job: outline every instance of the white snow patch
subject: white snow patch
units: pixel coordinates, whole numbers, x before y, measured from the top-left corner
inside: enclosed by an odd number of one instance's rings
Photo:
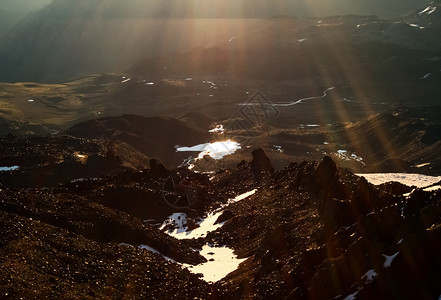
[[[355,160],[361,162],[363,161],[363,158],[359,156],[354,153],[353,153],[349,155],[347,150],[338,150],[337,153],[337,155],[340,159],[348,161],[353,160]]]
[[[384,268],[389,268],[391,265],[393,261],[398,255],[400,253],[398,250],[398,252],[390,256],[389,256],[382,254],[385,258],[385,261],[383,265]]]
[[[34,100],[32,99],[30,99],[26,101],[30,102],[34,102]]]
[[[214,159],[221,159],[227,155],[232,154],[241,148],[240,144],[231,140],[227,140],[227,141],[211,143],[201,144],[191,147],[178,147],[176,152],[200,152],[197,159],[201,159],[207,155]]]
[[[227,203],[222,206],[219,210],[208,213],[206,217],[197,223],[200,226],[194,230],[188,231],[187,222],[187,215],[184,213],[175,213],[168,217],[168,219],[164,221],[160,228],[161,231],[168,225],[173,224],[175,229],[173,231],[165,232],[169,235],[174,237],[178,239],[188,239],[204,237],[209,233],[214,231],[222,227],[225,224],[223,223],[214,224],[217,220],[222,214],[224,211],[223,209],[228,206],[232,203],[237,202],[243,200],[256,193],[257,189],[253,190],[237,196],[233,199],[229,199]]]
[[[430,73],[425,74],[423,77],[419,78],[420,79],[422,80],[427,78],[433,74]]]
[[[354,300],[356,299],[356,295],[360,292],[358,291],[357,291],[354,293],[349,295],[342,300]]]
[[[131,80],[131,78],[128,78],[122,81],[121,82],[121,83],[125,83]],[[124,77],[123,76],[123,78],[124,78]]]
[[[277,150],[275,151],[282,152],[283,152],[282,146],[278,145],[273,145],[273,147]]]
[[[221,227],[222,227],[222,223],[215,224],[216,221],[223,212],[222,211],[215,213],[209,213],[206,218],[199,222],[198,223],[199,227],[191,231],[187,231],[188,227],[181,225],[181,227],[177,227],[174,231],[166,233],[178,239],[188,239],[204,237],[210,232],[214,231]],[[165,228],[163,224],[161,228]],[[186,224],[186,217],[185,222]]]
[[[378,276],[378,274],[374,271],[376,270],[372,269],[368,271],[362,276],[362,278],[361,279],[365,281],[366,285],[367,284],[371,283],[376,276]]]
[[[214,82],[206,80],[205,81],[204,79],[203,84],[208,84],[212,86],[216,86],[216,84]]]
[[[202,247],[200,254],[205,257],[208,261],[204,263],[194,266],[186,264],[182,265],[187,267],[189,271],[196,274],[200,273],[203,275],[202,279],[208,282],[216,282],[220,280],[230,273],[238,268],[239,264],[246,260],[246,258],[242,259],[238,259],[233,250],[229,248],[225,247],[214,247],[208,244]]]
[[[302,38],[304,39],[298,39],[298,42],[302,43],[303,42],[307,40],[307,38]]]
[[[236,36],[231,37],[228,41],[229,42],[231,42],[236,39]]]
[[[230,204],[236,202],[243,200],[256,193],[257,191],[257,189],[254,189],[254,190],[241,194],[230,200],[229,201],[228,203]]]
[[[174,213],[170,216],[168,217],[166,221],[165,220],[160,228],[160,230],[164,229],[167,225],[173,224],[175,228],[178,232],[182,232],[186,231],[187,228],[183,225],[186,225],[187,221],[187,216],[185,213],[181,213],[177,212],[179,213]]]
[[[425,188],[424,187],[424,191],[428,191],[428,192],[440,190],[441,188],[441,186],[439,185],[434,186]]]
[[[154,85],[154,82],[147,82],[146,85]]]
[[[421,168],[432,164],[430,163],[424,163],[414,166],[417,168]]]
[[[418,13],[419,15],[426,14],[430,15],[431,14],[437,10],[437,7],[435,6],[429,6],[425,8],[425,9]]]
[[[21,167],[17,166],[13,166],[9,167],[0,167],[0,172],[9,171],[15,171],[19,169]]]
[[[396,173],[372,173],[368,174],[355,174],[358,176],[364,177],[369,182],[375,185],[379,185],[388,182],[399,182],[406,185],[420,187],[420,188],[429,186],[441,181],[441,176],[431,176],[420,174]]]
[[[224,133],[225,131],[225,130],[222,124],[218,125],[213,129],[208,131],[211,133]]]
[[[225,277],[225,276],[238,268],[239,264],[247,259],[237,259],[237,257],[232,249],[225,247],[217,247],[207,244],[201,249],[200,254],[206,258],[208,262],[194,266],[186,264],[182,264],[183,267],[187,267],[189,271],[196,274],[200,273],[203,274],[202,279],[208,282],[215,282]],[[176,213],[170,216],[162,225],[159,229],[163,229],[168,225],[174,222],[175,226],[175,231],[165,233],[178,239],[189,239],[203,237],[207,235],[208,233],[216,230],[224,225],[224,223],[214,224],[218,218],[223,213],[223,209],[232,203],[240,201],[254,194],[258,190],[254,188],[254,190],[241,194],[232,199],[229,199],[228,202],[219,209],[208,214],[206,218],[198,222],[199,227],[191,231],[186,231],[187,215],[184,213]],[[145,249],[157,253],[157,251],[147,246],[141,245]],[[164,256],[168,260],[172,260]]]
[[[407,23],[409,26],[420,29],[425,29],[425,27],[423,26],[419,26],[418,24],[408,23]]]

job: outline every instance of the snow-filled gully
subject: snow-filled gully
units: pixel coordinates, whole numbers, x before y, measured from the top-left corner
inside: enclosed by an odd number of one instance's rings
[[[233,250],[227,247],[222,247],[206,244],[198,252],[207,259],[207,262],[194,266],[187,264],[183,264],[177,263],[186,268],[191,272],[197,274],[203,274],[202,279],[211,283],[219,281],[228,274],[234,271],[238,268],[239,264],[247,259],[238,259]],[[169,235],[178,239],[191,239],[195,238],[206,237],[209,232],[212,232],[222,227],[224,223],[215,224],[217,219],[221,216],[225,209],[231,204],[247,198],[254,194],[257,190],[255,189],[231,199],[225,204],[215,211],[208,213],[206,217],[198,222],[199,227],[193,230],[188,230],[186,218],[186,213],[175,213],[168,218],[160,227],[161,231],[170,225],[174,225],[174,229],[166,232]],[[143,249],[157,253],[157,251],[145,245],[141,245]]]

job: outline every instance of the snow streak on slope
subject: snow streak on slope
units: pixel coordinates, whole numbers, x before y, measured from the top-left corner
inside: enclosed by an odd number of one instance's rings
[[[252,190],[252,191],[239,195],[236,197],[228,200],[228,202],[221,207],[221,209],[208,213],[207,216],[197,223],[199,227],[193,230],[188,230],[187,221],[187,215],[184,213],[175,213],[169,217],[162,225],[159,230],[162,230],[170,225],[174,225],[174,230],[166,232],[169,235],[175,238],[180,239],[188,239],[204,237],[210,232],[212,232],[223,226],[223,223],[215,224],[217,219],[221,216],[225,208],[232,203],[240,201],[247,198],[255,193],[258,190]]]
[[[238,268],[239,264],[247,259],[237,259],[237,257],[232,249],[225,247],[215,247],[211,245],[207,244],[202,247],[200,254],[205,257],[208,261],[199,265],[195,266],[184,264],[183,266],[187,267],[191,272],[195,273],[199,273],[203,274],[202,279],[208,282],[215,282],[223,278],[230,273]]]
[[[199,273],[203,274],[203,279],[208,282],[215,282],[225,277],[225,276],[238,268],[239,264],[247,259],[238,259],[233,250],[226,247],[216,247],[209,244],[205,244],[200,251],[200,254],[206,258],[208,262],[194,266],[183,264],[183,266],[188,268],[192,272],[197,274]],[[188,231],[187,220],[186,221],[187,215],[184,213],[176,213],[170,216],[162,225],[159,229],[163,229],[170,225],[174,225],[174,230],[166,232],[168,234],[178,239],[188,239],[205,237],[208,233],[216,230],[222,227],[224,223],[215,224],[217,220],[222,214],[225,208],[231,204],[246,199],[258,191],[255,189],[231,199],[218,210],[208,213],[205,218],[198,222],[199,227],[193,230]]]

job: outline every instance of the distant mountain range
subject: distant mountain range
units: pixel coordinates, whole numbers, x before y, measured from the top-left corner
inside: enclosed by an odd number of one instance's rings
[[[401,42],[421,46],[437,43],[430,29],[426,28],[415,33],[419,28],[405,24],[416,19],[425,19],[418,26],[436,26],[440,21],[432,21],[438,14],[429,9],[421,15],[416,13],[424,10],[429,1],[378,1],[355,4],[347,0],[324,1],[318,0],[307,5],[303,2],[281,1],[252,1],[246,0],[230,2],[210,0],[209,2],[196,0],[188,1],[179,0],[167,1],[148,1],[132,0],[128,1],[100,0],[87,1],[55,0],[49,5],[26,18],[6,33],[0,46],[0,81],[39,81],[54,82],[92,73],[119,72],[127,69],[141,59],[169,53],[180,53],[189,51],[197,47],[209,47],[219,45],[242,33],[250,37],[273,26],[273,31],[283,39],[283,27],[280,23],[285,17],[300,16],[317,16],[341,14],[358,14],[388,16],[399,16],[414,10],[417,12],[395,21],[377,21],[369,23],[367,27],[362,26],[359,32],[372,31],[374,35],[380,34],[386,41],[397,39]],[[381,34],[384,26],[387,30],[385,34]],[[312,19],[300,19],[308,22]],[[299,24],[292,30],[298,30]]]
[[[51,0],[2,0],[0,3],[0,36],[7,32],[15,25],[19,22],[29,13],[33,11],[37,10],[41,8],[45,5],[50,3]]]

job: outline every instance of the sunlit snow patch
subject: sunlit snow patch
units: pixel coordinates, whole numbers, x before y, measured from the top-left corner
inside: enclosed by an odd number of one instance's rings
[[[186,264],[182,265],[188,268],[191,272],[196,274],[200,273],[203,274],[202,279],[208,282],[215,282],[223,278],[228,274],[234,271],[238,268],[239,264],[247,259],[238,259],[233,250],[227,247],[216,247],[208,244],[203,246],[200,254],[206,258],[208,262],[194,266]],[[191,239],[205,236],[210,232],[214,231],[223,226],[224,223],[214,224],[218,218],[222,215],[224,208],[231,204],[245,199],[257,192],[256,188],[254,190],[241,194],[232,199],[229,199],[227,203],[222,206],[219,210],[209,213],[206,218],[199,222],[198,223],[199,227],[191,231],[186,231],[187,227],[185,226],[187,222],[185,213],[176,213],[170,216],[162,225],[159,229],[163,229],[168,225],[174,222],[175,228],[172,232],[165,232],[168,234],[178,239]],[[157,251],[153,249],[151,249],[145,248],[151,251]]]
[[[222,227],[224,223],[215,224],[217,220],[223,213],[223,209],[232,203],[240,201],[254,194],[257,190],[256,189],[240,195],[239,195],[232,199],[229,199],[227,203],[222,206],[220,210],[209,213],[206,217],[197,223],[199,227],[193,230],[188,231],[187,222],[187,215],[184,213],[175,213],[171,215],[168,219],[164,221],[160,228],[162,230],[169,225],[173,225],[174,229],[171,231],[165,232],[169,235],[174,237],[178,239],[190,239],[204,237],[209,233],[214,231]]]
[[[420,164],[413,167],[420,168],[431,165],[431,163],[424,163]]]
[[[425,28],[418,25],[419,24],[408,23],[408,25],[415,28],[423,29]]]
[[[389,182],[398,182],[410,186],[422,187],[426,187],[434,184],[441,181],[441,176],[431,176],[419,174],[397,173],[372,173],[370,174],[356,174],[357,176],[361,176],[365,178],[369,182],[375,185],[378,185]]]
[[[166,226],[171,225],[173,225],[176,233],[181,233],[186,231],[187,229],[186,225],[187,223],[187,215],[184,213],[173,213],[172,215],[168,217],[166,221],[164,221],[159,230],[163,230]]]
[[[201,159],[207,155],[214,159],[222,159],[224,156],[232,154],[241,148],[240,144],[231,140],[227,140],[227,141],[211,143],[202,144],[191,147],[178,147],[177,150],[179,152],[200,152],[197,159]]]
[[[10,167],[0,167],[0,172],[11,171],[15,171],[19,169],[19,166],[12,166]]]
[[[349,161],[350,160],[355,160],[361,162],[363,161],[363,158],[359,156],[354,153],[353,153],[349,155],[347,150],[338,150],[337,153],[337,155],[340,159]]]
[[[430,192],[432,191],[436,191],[441,189],[441,186],[439,185],[435,185],[437,186],[433,186],[425,188],[424,187],[424,191]]]
[[[208,131],[211,133],[224,133],[225,131],[225,130],[222,124],[218,125],[213,129]]]
[[[257,189],[255,189],[250,191],[239,195],[232,199],[231,199],[227,202],[227,206],[232,203],[234,203],[245,199],[249,197],[257,192]]]
[[[429,6],[425,8],[425,9],[418,13],[419,15],[426,14],[430,15],[431,14],[437,10],[437,7],[435,6]]]
[[[205,257],[208,261],[204,263],[194,266],[185,264],[183,265],[188,268],[190,272],[197,274],[200,273],[203,275],[202,279],[208,282],[216,282],[223,278],[230,273],[238,268],[239,264],[247,259],[238,259],[233,250],[226,247],[221,247],[217,248],[207,244],[202,247],[200,254]]]
[[[216,221],[222,213],[222,211],[220,212],[208,214],[206,218],[199,222],[198,223],[199,227],[191,231],[187,231],[188,227],[183,225],[186,224],[186,215],[181,213],[181,226],[175,225],[176,226],[174,230],[170,232],[165,232],[169,235],[177,239],[188,239],[204,237],[210,232],[214,231],[221,227],[224,224],[215,224]],[[165,227],[163,223],[160,229],[162,229]],[[173,214],[171,218],[177,214]],[[182,215],[185,215],[183,218]]]
[[[121,83],[125,83],[131,80],[131,78],[124,79],[124,77],[122,78],[125,80],[121,81]]]

